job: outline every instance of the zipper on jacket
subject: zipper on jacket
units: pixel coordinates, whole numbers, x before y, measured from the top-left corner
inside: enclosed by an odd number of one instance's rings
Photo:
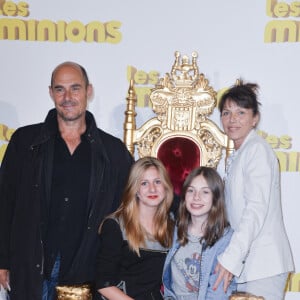
[[[41,239],[40,243],[41,241],[42,253],[41,268],[40,274],[43,275],[44,273],[44,249],[43,242]]]

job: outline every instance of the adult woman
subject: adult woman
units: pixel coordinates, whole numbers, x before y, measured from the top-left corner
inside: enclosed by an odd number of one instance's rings
[[[258,84],[249,83],[245,84],[241,81],[224,93],[219,102],[219,108],[224,131],[234,143],[234,152],[228,160],[225,178],[225,197],[229,220],[234,232],[230,243],[222,255],[218,257],[219,263],[216,270],[219,274],[214,288],[224,279],[224,289],[234,274],[237,278],[238,290],[264,296],[266,300],[284,299],[284,290],[288,274],[294,267],[290,248],[283,221],[280,196],[280,175],[277,157],[267,142],[256,133],[254,129],[259,121],[259,103],[257,99]]]
[[[235,284],[233,281],[228,289],[225,293],[220,285],[217,290],[213,290],[212,286],[216,278],[214,271],[217,261],[217,256],[224,251],[229,242],[233,232],[228,223],[225,210],[224,195],[224,188],[222,180],[217,171],[212,168],[206,167],[199,167],[191,171],[187,177],[183,185],[182,196],[179,207],[178,222],[178,228],[175,232],[173,246],[167,256],[163,273],[164,295],[165,299],[204,300],[227,300],[235,288]]]
[[[96,278],[97,283],[96,287],[105,298],[118,300],[127,299],[145,300],[162,299],[160,290],[162,271],[166,253],[172,243],[173,230],[174,226],[173,221],[169,214],[170,207],[173,199],[173,188],[163,164],[158,160],[152,157],[147,157],[137,160],[131,170],[121,204],[118,210],[107,218],[103,223],[100,229],[100,248]]]

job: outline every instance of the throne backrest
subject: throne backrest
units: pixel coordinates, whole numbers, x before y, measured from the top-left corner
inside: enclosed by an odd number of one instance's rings
[[[170,72],[160,79],[150,93],[150,99],[155,116],[149,120],[137,129],[135,119],[136,115],[135,108],[137,100],[132,81],[131,80],[127,98],[127,108],[125,112],[124,135],[124,142],[130,152],[134,155],[136,150],[139,157],[152,156],[159,158],[167,168],[174,187],[175,194],[179,194],[184,180],[190,171],[196,167],[202,165],[216,168],[222,156],[224,147],[227,156],[233,149],[232,143],[223,132],[209,117],[212,113],[216,105],[216,91],[209,84],[203,73],[199,73],[197,62],[198,53],[192,52],[191,64],[188,55],[182,55],[176,50],[175,59]]]

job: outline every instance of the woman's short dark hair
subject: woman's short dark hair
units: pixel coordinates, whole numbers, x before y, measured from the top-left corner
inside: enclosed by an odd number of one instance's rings
[[[243,79],[239,79],[235,85],[231,87],[226,91],[224,93],[221,97],[218,106],[220,113],[222,113],[224,108],[224,106],[227,100],[229,100],[235,103],[240,107],[253,110],[252,111],[254,116],[258,114],[259,114],[259,105],[261,105],[257,98],[258,98],[257,95],[259,87],[256,83],[243,83]]]

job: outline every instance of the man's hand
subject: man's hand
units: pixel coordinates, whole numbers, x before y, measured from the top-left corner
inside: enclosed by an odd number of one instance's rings
[[[5,269],[0,269],[0,283],[5,289],[9,289],[9,271]]]
[[[226,269],[219,263],[218,263],[215,269],[215,273],[219,274],[218,275],[213,287],[213,290],[216,290],[223,279],[223,289],[225,293],[226,293],[229,286],[233,277],[233,274]]]

